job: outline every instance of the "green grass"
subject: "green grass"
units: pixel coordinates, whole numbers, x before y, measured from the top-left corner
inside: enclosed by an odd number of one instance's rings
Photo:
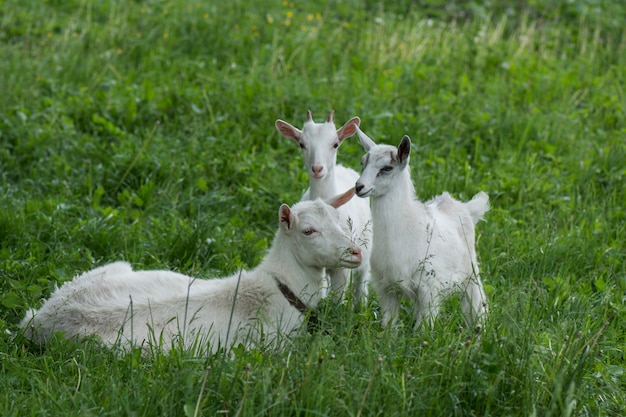
[[[618,1],[489,2],[399,1],[293,2],[120,2],[0,0],[0,385],[0,413],[4,416],[243,415],[618,416],[626,414],[626,268],[626,187],[626,7]],[[339,124],[358,114],[364,130],[377,141],[396,144],[405,133],[413,139],[411,169],[419,197],[428,198],[445,190],[464,200],[480,190],[490,193],[493,208],[478,228],[478,252],[492,311],[481,338],[463,327],[456,299],[450,301],[433,328],[414,333],[406,311],[397,329],[381,329],[375,296],[361,312],[328,301],[321,307],[322,329],[295,337],[283,352],[258,349],[199,359],[184,351],[148,356],[110,353],[93,340],[77,343],[58,339],[39,349],[20,336],[17,324],[28,308],[35,307],[59,284],[92,267],[122,258],[139,268],[167,268],[203,277],[223,275],[258,264],[274,233],[279,204],[296,202],[308,183],[297,148],[273,130],[276,117],[302,124],[307,108],[320,120],[333,108]],[[341,162],[358,170],[362,148],[351,138],[339,149]]]

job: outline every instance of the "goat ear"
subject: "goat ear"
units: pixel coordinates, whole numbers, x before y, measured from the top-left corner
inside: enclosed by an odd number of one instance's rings
[[[407,164],[409,159],[411,148],[411,142],[409,136],[405,135],[402,139],[397,149],[398,153],[398,158],[400,165],[404,168]]]
[[[291,139],[300,144],[301,131],[288,123],[282,120],[278,119],[275,123],[276,128],[280,134],[287,138]]]
[[[364,133],[362,132],[358,126],[355,126],[355,129],[358,136],[360,140],[360,142],[366,151],[369,151],[372,147],[376,145],[376,143]]]
[[[279,211],[279,223],[281,227],[285,230],[291,230],[293,226],[295,219],[290,208],[287,204],[281,204]]]
[[[356,130],[360,124],[360,120],[358,117],[354,117],[344,124],[341,128],[337,130],[337,134],[340,142],[349,137],[353,135],[357,132]]]
[[[353,187],[343,193],[328,200],[326,200],[326,203],[335,208],[337,208],[343,205],[352,199],[352,198],[355,194],[356,189]]]

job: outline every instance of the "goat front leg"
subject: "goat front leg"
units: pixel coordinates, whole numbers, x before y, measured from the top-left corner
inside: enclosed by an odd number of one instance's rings
[[[392,287],[388,287],[381,291],[377,291],[381,310],[382,314],[382,326],[387,327],[395,324],[399,316],[400,296],[396,290]]]
[[[368,277],[369,273],[365,271],[361,271],[357,269],[358,270],[353,270],[351,284],[352,288],[353,304],[356,305],[366,304],[367,300],[368,292]]]
[[[335,268],[333,269],[327,269],[327,273],[329,277],[330,285],[331,292],[334,299],[338,301],[342,300],[345,291],[348,283],[349,271],[343,268]]]

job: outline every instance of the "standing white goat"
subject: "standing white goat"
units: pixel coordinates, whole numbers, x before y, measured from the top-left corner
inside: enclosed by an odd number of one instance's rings
[[[347,192],[330,200],[327,204],[321,200],[301,202],[291,208],[284,203],[279,210],[279,228],[268,253],[260,265],[251,271],[242,271],[227,278],[204,280],[169,271],[133,271],[127,262],[115,262],[82,274],[55,291],[39,310],[29,312],[21,323],[27,337],[40,344],[49,339],[54,332],[62,332],[67,338],[97,335],[108,346],[143,346],[145,350],[152,342],[166,351],[176,344],[214,352],[221,346],[227,349],[242,342],[246,347],[258,342],[277,343],[280,336],[288,335],[302,323],[308,309],[316,307],[321,297],[319,291],[323,280],[325,267],[357,267],[361,261],[361,252],[343,226],[336,208],[350,200],[354,194],[353,188]]]
[[[333,120],[334,112],[331,111],[325,123],[314,123],[310,110],[307,113],[307,120],[301,130],[280,119],[275,122],[276,128],[280,134],[295,141],[301,148],[309,177],[309,187],[301,199],[305,200],[320,198],[324,199],[337,194],[341,190],[354,185],[359,176],[356,171],[337,164],[337,150],[343,141],[354,134],[360,122],[358,117],[352,118],[337,130]],[[356,239],[362,246],[362,261],[361,266],[352,272],[352,294],[354,302],[358,304],[365,300],[367,296],[367,284],[369,280],[370,258],[371,251],[369,245],[371,234],[370,228],[371,216],[369,201],[361,199],[354,199],[339,209],[345,224],[349,224],[352,230],[356,235]],[[342,297],[349,281],[350,271],[341,268],[328,270],[332,292],[338,297]]]
[[[389,145],[378,145],[357,127],[357,133],[363,146],[367,152],[362,159],[362,174],[356,183],[357,196],[371,198],[373,221],[373,239],[371,263],[372,273],[372,284],[378,296],[383,316],[383,325],[394,323],[398,315],[400,298],[403,294],[414,303],[415,329],[425,319],[431,324],[438,313],[442,298],[452,291],[462,291],[461,305],[466,319],[470,325],[481,319],[487,312],[487,300],[479,277],[475,246],[475,224],[482,219],[489,207],[489,196],[483,192],[478,193],[468,202],[457,201],[446,192],[425,203],[420,202],[416,197],[408,166],[411,147],[410,137],[404,136],[397,148]]]

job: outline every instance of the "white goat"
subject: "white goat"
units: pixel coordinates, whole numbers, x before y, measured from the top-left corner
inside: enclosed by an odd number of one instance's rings
[[[404,136],[397,148],[389,145],[378,145],[357,127],[357,133],[363,146],[367,152],[362,159],[362,174],[356,183],[357,196],[371,198],[373,221],[373,240],[371,261],[372,275],[372,284],[378,296],[385,326],[396,321],[402,294],[414,303],[415,329],[425,318],[431,325],[439,311],[442,298],[454,290],[462,292],[461,304],[466,320],[470,325],[481,319],[487,312],[486,297],[479,277],[475,246],[475,224],[482,219],[489,207],[489,196],[483,192],[478,193],[468,202],[457,201],[446,192],[425,203],[420,202],[416,197],[408,166],[411,147],[410,137]]]
[[[340,129],[336,129],[333,118],[335,112],[331,111],[325,123],[314,123],[310,110],[307,112],[307,120],[301,130],[280,119],[274,122],[278,132],[287,138],[294,140],[301,147],[309,178],[309,187],[302,197],[303,200],[320,198],[324,199],[337,194],[341,190],[354,185],[359,175],[354,170],[336,164],[337,150],[343,141],[354,134],[360,122],[359,117],[354,117],[344,124]],[[350,225],[351,229],[356,235],[356,239],[362,246],[362,260],[361,267],[354,269],[352,283],[352,294],[355,305],[365,301],[367,295],[369,276],[369,270],[371,227],[371,214],[368,200],[354,199],[339,209],[345,223]],[[338,297],[342,297],[349,281],[350,271],[343,269],[328,269],[332,292]]]
[[[97,335],[106,345],[123,347],[142,346],[145,350],[153,343],[167,351],[174,345],[203,349],[199,352],[215,352],[220,346],[228,349],[241,343],[247,346],[261,342],[278,345],[280,336],[288,335],[302,323],[309,308],[315,308],[320,299],[319,290],[323,280],[325,267],[357,267],[361,261],[361,252],[342,223],[336,208],[350,200],[355,193],[353,189],[332,199],[327,204],[321,200],[301,202],[291,208],[284,203],[279,210],[279,227],[269,251],[260,265],[251,271],[242,271],[227,278],[204,280],[169,271],[133,271],[127,262],[115,262],[82,274],[55,291],[39,310],[29,312],[21,323],[27,337],[40,344],[44,343],[56,332],[62,332],[67,338]]]

